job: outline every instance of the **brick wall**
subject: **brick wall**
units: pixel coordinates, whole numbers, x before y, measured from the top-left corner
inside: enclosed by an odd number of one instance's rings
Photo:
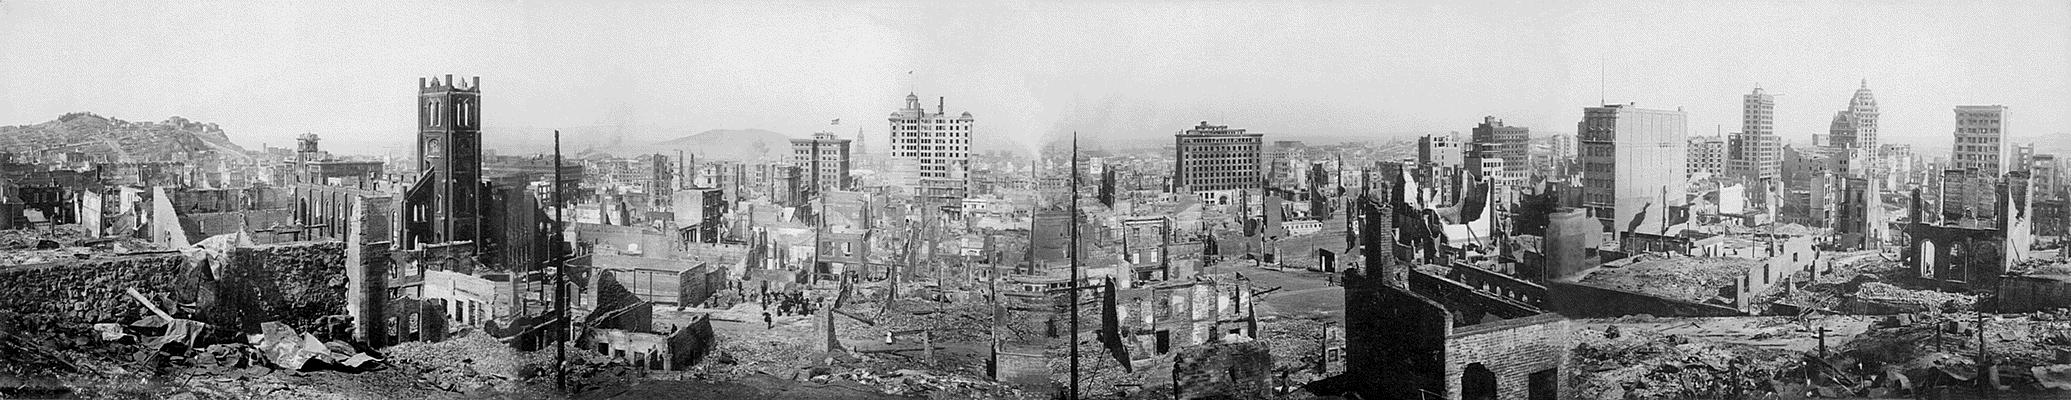
[[[2024,276],[2004,278],[2000,280],[1996,298],[1998,312],[2017,313],[2057,308],[2071,307],[2071,282],[2058,278],[2047,278]]]
[[[1460,328],[1445,339],[1446,353],[1444,380],[1448,399],[1462,399],[1464,371],[1472,364],[1481,364],[1495,375],[1497,400],[1522,400],[1557,397],[1560,389],[1560,368],[1567,362],[1567,349],[1571,348],[1573,323],[1553,313],[1535,316],[1494,322]],[[1550,370],[1553,378],[1552,392],[1531,393],[1530,381],[1532,373]]]
[[[158,254],[14,266],[0,269],[0,309],[27,314],[46,313],[81,322],[128,322],[150,313],[126,294],[125,289],[134,288],[144,293],[173,292],[176,298],[190,300],[199,295],[198,278],[182,276],[187,258],[177,253]]]
[[[1187,348],[1175,356],[1173,370],[1174,379],[1179,385],[1179,399],[1219,398],[1240,399],[1263,398],[1270,396],[1273,363],[1267,344],[1261,341],[1249,341],[1240,343],[1219,343]]]
[[[1048,359],[1040,349],[1011,349],[1003,348],[994,354],[995,364],[993,377],[996,381],[1003,382],[1025,389],[1047,388],[1050,384]]]
[[[1446,351],[1444,340],[1453,323],[1449,312],[1440,304],[1395,286],[1383,276],[1367,275],[1361,269],[1345,273],[1345,333],[1346,369],[1344,389],[1359,392],[1367,398],[1417,398],[1419,390],[1434,393],[1443,390],[1443,356]]]

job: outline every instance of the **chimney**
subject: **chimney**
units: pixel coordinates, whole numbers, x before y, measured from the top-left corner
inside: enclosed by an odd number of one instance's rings
[[[946,112],[946,97],[938,97],[938,114],[942,114]]]
[[[453,78],[452,74],[446,74],[444,82],[445,82],[445,86],[450,87],[456,86],[456,83]]]
[[[472,77],[469,89],[478,90],[479,88],[479,76]]]

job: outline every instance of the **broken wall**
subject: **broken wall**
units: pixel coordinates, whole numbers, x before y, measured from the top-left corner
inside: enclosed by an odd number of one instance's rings
[[[713,350],[716,345],[716,336],[711,323],[708,315],[682,327],[667,336],[666,340],[668,356],[667,368],[673,370],[684,370],[698,363]]]
[[[1575,330],[1572,322],[1556,314],[1547,313],[1534,316],[1459,328],[1445,339],[1445,379],[1448,399],[1460,399],[1469,393],[1466,376],[1469,368],[1481,368],[1493,374],[1495,387],[1473,389],[1491,389],[1497,399],[1556,399],[1562,385],[1561,368],[1567,361],[1568,349],[1572,348],[1571,333]]]
[[[1997,312],[2006,313],[2022,313],[2060,308],[2071,307],[2071,282],[2071,278],[2055,277],[2016,276],[2001,278],[1996,294]]]
[[[1572,318],[1611,318],[1629,315],[1645,314],[1660,317],[1705,317],[1740,316],[1746,314],[1731,307],[1690,302],[1572,282],[1555,280],[1547,282],[1550,309]]]
[[[238,248],[231,251],[228,263],[219,269],[216,284],[217,302],[205,311],[207,322],[238,328],[247,333],[259,333],[260,322],[278,321],[302,331],[312,331],[319,317],[346,314],[346,276],[344,243],[335,241],[317,242],[299,242]]]
[[[154,254],[14,266],[0,269],[0,309],[25,314],[52,314],[67,320],[83,322],[127,322],[148,314],[141,304],[126,294],[125,289],[134,288],[144,293],[173,292],[176,298],[191,299],[198,295],[194,278],[182,278],[186,257],[176,253]]]
[[[994,380],[1025,388],[1047,388],[1050,384],[1050,372],[1048,366],[1048,358],[1040,348],[1014,349],[1003,346],[994,353],[994,365],[993,376]]]
[[[1273,388],[1271,384],[1273,362],[1266,341],[1247,341],[1238,343],[1218,343],[1188,348],[1175,355],[1173,373],[1179,398],[1269,398]]]
[[[1445,339],[1453,324],[1451,313],[1438,303],[1395,286],[1381,273],[1365,274],[1376,269],[1369,265],[1368,269],[1348,271],[1345,275],[1345,331],[1346,369],[1344,389],[1357,392],[1368,398],[1418,398],[1419,391],[1436,393],[1443,390]]]

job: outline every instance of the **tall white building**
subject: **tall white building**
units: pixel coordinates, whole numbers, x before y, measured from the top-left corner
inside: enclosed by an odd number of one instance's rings
[[[889,115],[893,181],[913,189],[916,196],[938,198],[962,198],[967,194],[973,119],[969,111],[953,117],[946,114],[944,105],[939,99],[937,111],[931,114],[923,108],[917,95],[908,94],[905,107]]]
[[[1729,174],[1741,179],[1752,181],[1777,178],[1780,174],[1782,161],[1781,142],[1774,129],[1774,118],[1775,98],[1756,87],[1752,93],[1743,96],[1743,125],[1742,130],[1729,136],[1726,153],[1726,168]]]
[[[1829,129],[1829,141],[1826,146],[1832,148],[1854,148],[1863,159],[1873,161],[1878,160],[1878,125],[1879,113],[1876,101],[1865,79],[1860,87],[1853,95],[1846,109],[1837,113]],[[1852,176],[1868,176],[1876,170],[1876,166],[1870,165],[1856,170],[1838,171]]]
[[[2006,140],[2005,133],[2007,107],[2000,105],[1983,106],[1958,106],[1954,108],[1955,117],[1954,144],[1952,154],[1952,169],[1965,170],[1984,177],[1997,177],[2012,170],[2011,166],[2020,165],[2013,157],[2012,142]]]
[[[1620,232],[1638,232],[1666,235],[1673,222],[1667,218],[1670,208],[1685,206],[1687,181],[1685,172],[1688,141],[1684,111],[1641,109],[1624,104],[1585,108],[1584,119],[1577,127],[1583,170],[1583,205],[1609,230]]]

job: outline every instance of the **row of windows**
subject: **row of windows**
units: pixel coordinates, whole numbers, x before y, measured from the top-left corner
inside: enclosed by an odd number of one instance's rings
[[[966,131],[948,132],[902,132],[894,131],[891,136],[895,138],[918,137],[969,137],[970,133]]]
[[[907,132],[919,132],[942,131],[968,131],[970,125],[909,125],[905,126],[894,127],[894,131]]]
[[[910,144],[933,143],[962,144],[968,143],[968,139],[898,139],[893,143],[898,144]]]

